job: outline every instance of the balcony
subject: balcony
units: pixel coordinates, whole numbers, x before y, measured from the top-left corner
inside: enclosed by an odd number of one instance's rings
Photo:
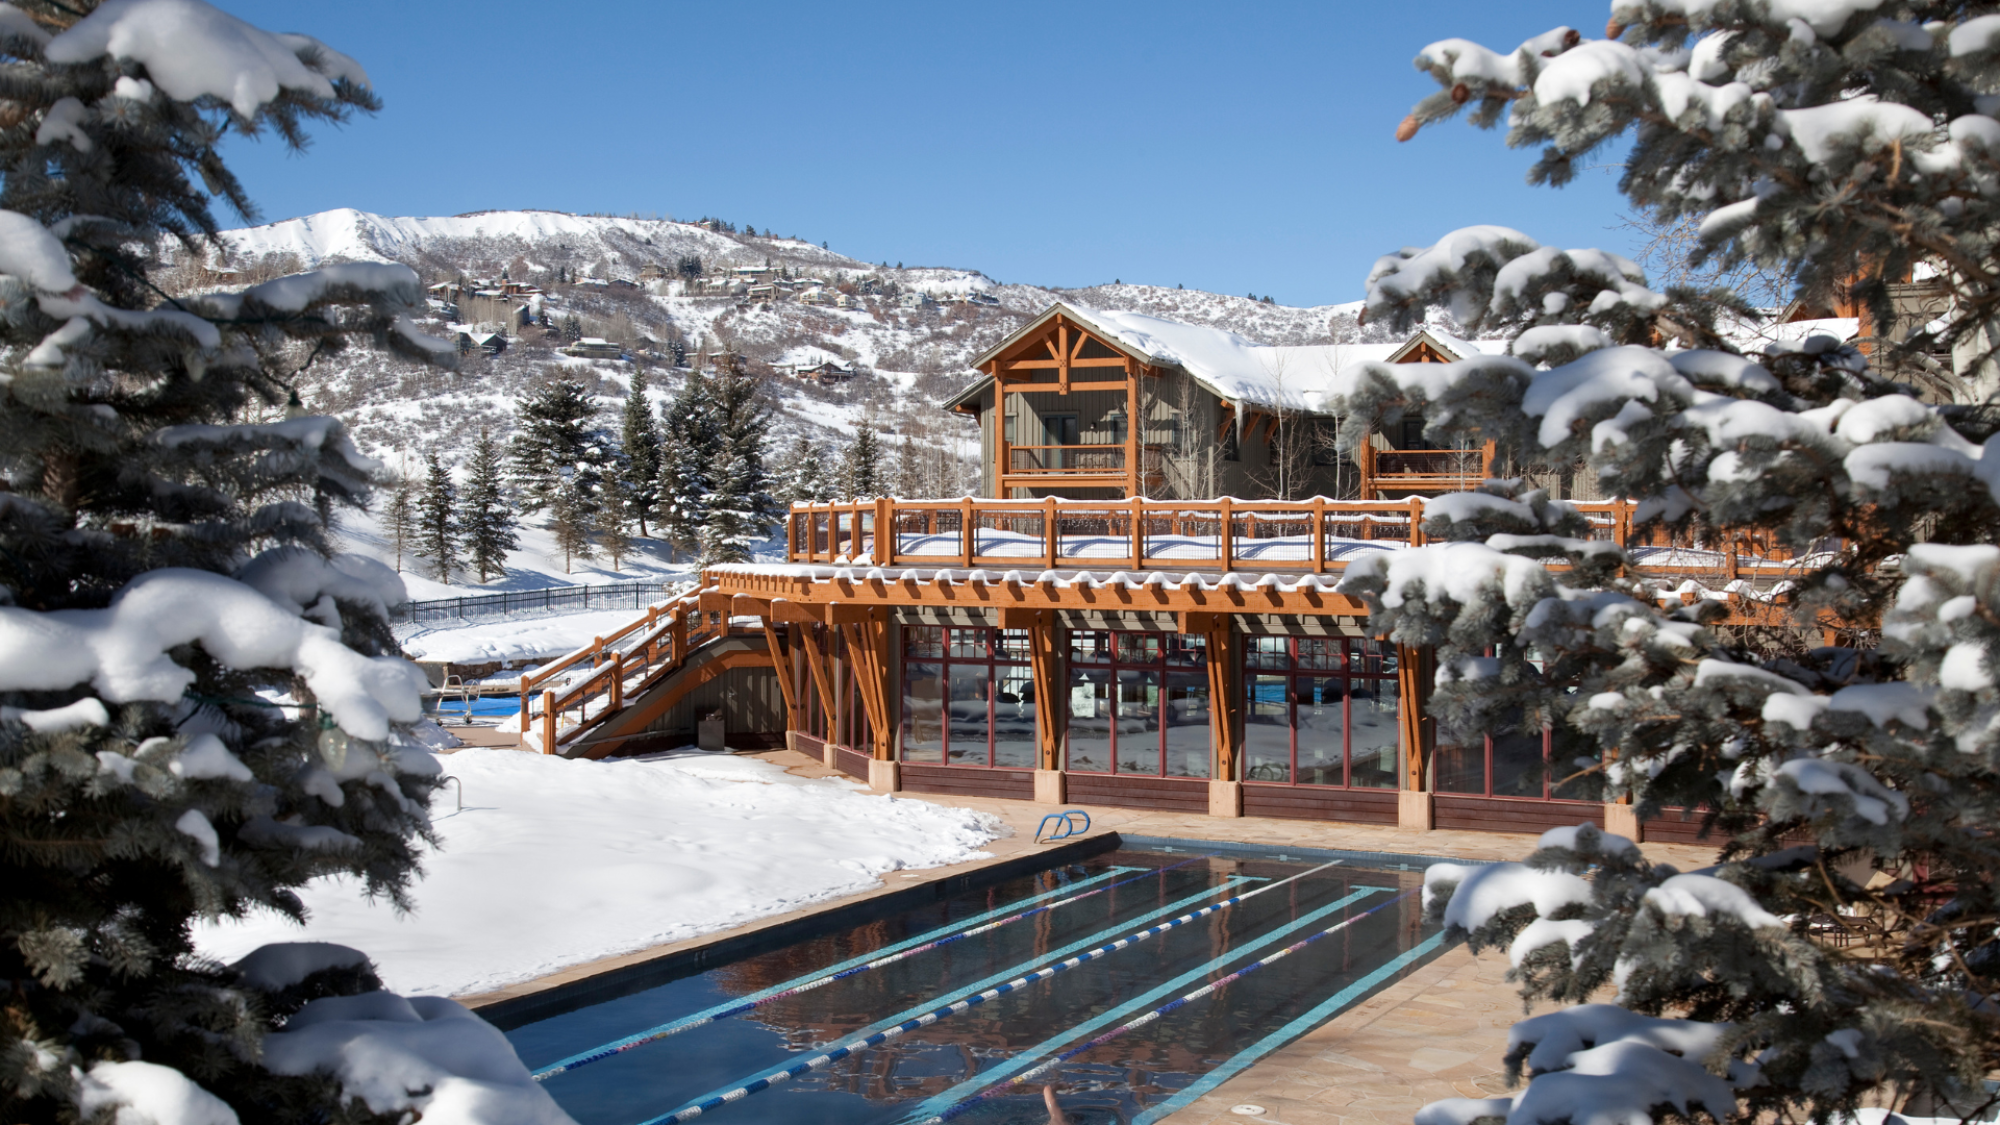
[[[792,563],[847,567],[914,568],[927,575],[942,567],[1027,572],[1093,570],[1104,572],[1339,573],[1356,557],[1422,545],[1423,500],[1414,497],[1397,501],[1275,500],[998,500],[908,501],[898,499],[794,506],[788,521],[788,557]],[[1795,575],[1799,565],[1782,550],[1764,542],[1737,541],[1729,552],[1709,545],[1639,537],[1632,529],[1632,504],[1613,502],[1574,502],[1591,524],[1590,537],[1618,542],[1642,571],[1657,578],[1715,589],[1744,579],[1761,588]]]
[[[1492,474],[1493,446],[1477,449],[1426,449],[1384,450],[1365,445],[1356,450],[1356,461],[1361,477],[1361,490],[1364,498],[1378,498],[1384,492],[1436,494],[1469,490]]]

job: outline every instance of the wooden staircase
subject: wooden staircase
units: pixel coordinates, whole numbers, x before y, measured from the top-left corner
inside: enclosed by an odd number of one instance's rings
[[[634,736],[634,719],[648,722],[701,684],[731,667],[771,666],[769,654],[750,644],[726,644],[733,636],[724,614],[702,612],[699,591],[692,591],[674,600],[652,607],[629,624],[521,678],[521,748],[568,756],[603,757]],[[600,737],[605,726],[624,715],[617,737]],[[735,630],[736,639],[763,638],[762,630]],[[633,706],[644,699],[646,716],[632,714]],[[685,670],[680,683],[668,683]]]

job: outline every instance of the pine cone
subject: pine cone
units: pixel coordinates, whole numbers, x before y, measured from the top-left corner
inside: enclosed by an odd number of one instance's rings
[[[1415,115],[1411,114],[1404,119],[1397,128],[1395,136],[1399,142],[1406,142],[1414,137],[1420,128],[1420,124]]]
[[[1450,92],[1450,97],[1454,104],[1462,105],[1470,98],[1469,88],[1462,82],[1453,86]]]
[[[1621,37],[1625,27],[1614,18],[1607,22],[1605,33],[1606,39],[1615,40]]]

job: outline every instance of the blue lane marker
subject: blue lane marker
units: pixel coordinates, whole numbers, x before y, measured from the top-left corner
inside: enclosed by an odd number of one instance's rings
[[[882,958],[955,933],[1047,899],[1073,894],[1078,890],[1129,872],[1156,873],[1170,868],[1115,866],[1102,873],[1071,882],[968,919],[959,920],[917,936],[770,987],[563,1058],[532,1075],[538,1082],[614,1055],[630,1048],[721,1017],[749,1011],[777,994],[872,963]]]
[[[649,1119],[643,1125],[667,1125],[688,1120],[783,1081],[817,1067],[822,1060],[835,1061],[834,1054],[844,1057],[855,1049],[853,1045],[903,1031],[903,1025],[941,1011],[935,998],[848,1035],[844,1041],[851,1045],[827,1052],[792,1067],[739,1081],[692,1100],[677,1112]],[[952,993],[969,999],[956,1002],[964,1004],[997,985],[1004,985],[1038,964],[1059,963],[1074,954],[1131,932],[1131,927],[1174,914],[1243,883],[1269,880],[1243,876],[1229,876],[1220,882],[1183,899],[1114,925],[1049,953],[1039,955],[971,985],[952,989]],[[1233,900],[1212,904],[1219,907]]]
[[[964,1098],[1029,1068],[1064,1044],[1111,1025],[1210,974],[1228,962],[1249,955],[1373,893],[1385,892],[1391,888],[1361,887],[1345,897],[1282,924],[1270,932],[1103,1013],[1015,1055],[933,1097],[909,1113],[908,1122],[924,1121],[942,1113]]]
[[[1348,986],[1308,1012],[1268,1035],[1162,1103],[1144,1110],[1133,1119],[1132,1125],[1151,1125],[1202,1097],[1277,1048],[1324,1022],[1382,982],[1439,947],[1445,938],[1441,932],[1429,938]]]

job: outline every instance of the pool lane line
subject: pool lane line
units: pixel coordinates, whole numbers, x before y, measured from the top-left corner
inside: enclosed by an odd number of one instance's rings
[[[1411,890],[1333,925],[1180,997],[1114,1029],[1061,1053],[1054,1058],[962,1101],[925,1121],[923,1125],[941,1125],[1010,1088],[1030,1082],[1054,1070],[1078,1055],[1164,1017],[1182,1007],[1224,989],[1230,984],[1278,961],[1301,949],[1342,930],[1381,910],[1401,902],[1418,892]]]
[[[736,1088],[707,1097],[667,1115],[647,1120],[643,1125],[678,1125],[729,1103],[830,1064],[863,1049],[873,1047],[987,1001],[1136,944],[1266,892],[1339,865],[1343,861],[1335,861],[1212,904],[1039,969],[980,992],[963,995],[956,1001],[909,1018],[849,1041],[818,1056],[765,1075]],[[1212,888],[1135,920],[1142,921],[1157,917],[1222,889]],[[1067,947],[1054,956],[1062,956],[1094,938]],[[1231,877],[1229,884],[1244,880],[1240,877]],[[1103,932],[1116,932],[1121,926]]]
[[[1347,896],[1281,923],[1265,934],[1056,1035],[1018,1053],[932,1097],[908,1113],[903,1120],[908,1123],[919,1122],[945,1111],[963,1098],[1007,1078],[1078,1038],[1129,1016],[1218,970],[1223,964],[1246,957],[1373,893],[1386,893],[1394,888],[1362,887]]]
[[[1396,973],[1443,945],[1445,934],[1437,933],[1348,986],[1308,1012],[1268,1035],[1162,1103],[1144,1110],[1132,1120],[1132,1125],[1152,1125],[1203,1096],[1273,1051],[1326,1021]]]
[[[567,1057],[532,1075],[539,1082],[696,1027],[748,1012],[769,1001],[807,991],[874,968],[1019,921],[1209,857],[1212,853],[1161,868],[1112,867],[1109,871],[1025,898],[966,920],[962,920],[740,998]],[[1139,875],[981,926],[977,925],[1012,910],[1135,870]],[[976,928],[952,932],[970,923]]]
[[[1133,925],[1169,915],[1242,883],[1258,881],[1246,876],[1227,876],[1221,882],[1165,906],[1146,912],[1073,942],[1054,951],[1020,963],[966,986],[966,992],[982,990],[1009,980],[1024,969],[1050,957],[1066,957],[1120,933]],[[642,1125],[660,1125],[696,1106],[707,1107],[699,1113],[796,1076],[792,1073],[779,1072],[749,1082],[744,1086],[712,1091],[665,1118],[651,1118]],[[865,1037],[894,1030],[891,1038],[922,1024],[908,1024],[913,1020],[927,1016],[932,1023],[937,1017],[933,999],[868,1026],[857,1034]],[[797,1068],[799,1074],[822,1067],[849,1053],[858,1043],[851,1041],[833,1053]],[[984,1002],[983,997],[970,1003]]]

